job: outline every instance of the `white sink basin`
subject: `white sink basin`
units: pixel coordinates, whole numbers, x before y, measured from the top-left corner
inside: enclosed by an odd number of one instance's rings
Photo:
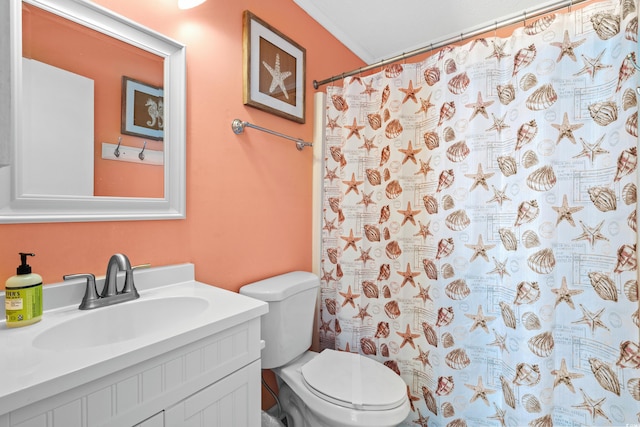
[[[207,299],[194,296],[171,296],[145,300],[144,296],[136,300],[116,305],[89,310],[78,316],[44,330],[35,337],[33,343],[34,347],[46,350],[66,350],[93,347],[113,344],[142,337],[148,334],[156,333],[173,327],[179,323],[186,322],[200,314],[207,309],[210,303]]]

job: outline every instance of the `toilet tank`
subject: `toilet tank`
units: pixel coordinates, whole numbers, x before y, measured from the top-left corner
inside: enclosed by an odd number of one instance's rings
[[[312,273],[300,271],[295,271],[269,278],[243,286],[238,290],[241,294],[267,302],[269,307],[269,312],[261,318],[261,335],[266,347],[262,350],[261,357],[262,369],[268,369],[283,366],[307,351],[311,345],[313,324],[315,313],[318,290],[320,284],[318,276]]]

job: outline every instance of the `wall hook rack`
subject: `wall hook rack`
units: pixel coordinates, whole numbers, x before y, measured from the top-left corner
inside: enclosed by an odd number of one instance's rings
[[[129,162],[148,165],[164,165],[164,152],[159,150],[152,150],[146,147],[148,141],[144,141],[142,149],[130,146],[122,145],[122,137],[119,137],[117,145],[105,142],[102,143],[102,159],[109,160]]]
[[[243,121],[239,119],[234,119],[232,122],[232,128],[234,133],[238,135],[242,133],[246,127],[254,128],[255,129],[296,142],[296,148],[301,152],[306,146],[311,147],[314,145],[309,142],[305,142],[304,140],[287,135],[259,126]]]

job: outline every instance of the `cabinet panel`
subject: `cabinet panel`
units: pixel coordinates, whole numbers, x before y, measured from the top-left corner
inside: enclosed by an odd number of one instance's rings
[[[165,411],[165,427],[197,427],[205,425],[209,427],[254,427],[260,425],[260,361],[256,361],[251,364],[193,395]]]

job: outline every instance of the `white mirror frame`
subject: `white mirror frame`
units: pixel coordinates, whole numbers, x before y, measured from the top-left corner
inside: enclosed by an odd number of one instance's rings
[[[0,0],[0,223],[28,223],[130,220],[184,219],[186,214],[186,49],[184,45],[100,6],[84,0]],[[164,138],[164,198],[77,197],[59,196],[36,197],[20,194],[20,187],[11,166],[17,164],[15,147],[20,141],[20,120],[22,96],[22,5],[23,1],[160,56],[164,58],[165,133]]]

